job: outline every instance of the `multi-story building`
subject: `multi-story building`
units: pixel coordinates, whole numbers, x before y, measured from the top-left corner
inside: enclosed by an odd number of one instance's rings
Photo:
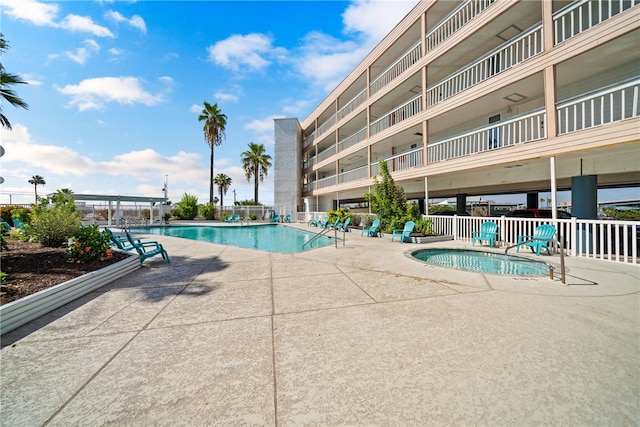
[[[275,121],[275,203],[289,212],[329,210],[345,203],[363,203],[363,194],[371,190],[381,160],[386,160],[395,182],[403,186],[408,198],[422,201],[438,197],[458,197],[458,208],[464,208],[466,195],[526,193],[529,207],[537,207],[537,192],[551,190],[555,206],[555,191],[572,190],[573,215],[584,218],[596,216],[596,188],[640,185],[640,0],[525,0],[429,0],[420,2],[317,107],[306,119],[279,119]]]

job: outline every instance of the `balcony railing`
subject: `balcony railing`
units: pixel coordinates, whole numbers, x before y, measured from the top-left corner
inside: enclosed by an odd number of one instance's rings
[[[428,163],[434,163],[473,154],[506,147],[521,143],[525,143],[545,138],[547,133],[544,124],[546,116],[544,109],[540,109],[491,126],[487,126],[428,145]]]
[[[365,140],[367,136],[366,132],[368,128],[364,127],[363,128],[352,134],[346,137],[338,142],[340,152],[345,149],[354,145],[361,141]]]
[[[515,39],[495,49],[432,87],[427,89],[427,101],[429,106],[433,105],[484,81],[495,75],[512,67],[542,52],[542,26],[538,25],[525,32]]]
[[[337,114],[338,116],[338,121],[342,120],[345,117],[366,101],[367,97],[366,90],[363,90],[357,95],[349,101],[341,108],[339,110]]]
[[[605,88],[597,92],[562,102],[557,104],[558,126],[558,134],[564,134],[603,125],[614,122],[637,117],[639,116],[640,104],[639,95],[640,77],[636,79]]]
[[[366,165],[339,173],[338,177],[339,183],[343,183],[357,180],[367,178],[368,176],[368,169]]]
[[[318,163],[323,161],[336,154],[336,144],[333,144],[333,145],[326,149],[321,152],[317,155]]]
[[[324,133],[336,123],[336,115],[334,114],[328,119],[319,126],[317,132],[315,133],[319,136],[323,134]]]
[[[423,148],[422,147],[403,153],[395,155],[385,159],[387,163],[390,172],[399,171],[421,166],[423,165]],[[379,174],[379,162],[371,163],[371,175],[373,176]]]
[[[420,94],[405,103],[371,123],[370,128],[370,134],[373,135],[378,133],[422,111],[422,99]]]
[[[420,42],[417,42],[403,55],[390,66],[379,76],[370,83],[370,94],[372,95],[384,87],[400,75],[418,61],[421,56],[421,49]]]
[[[336,185],[336,177],[337,176],[333,175],[332,176],[320,179],[316,181],[316,185],[315,188],[318,189],[324,188]]]
[[[316,159],[316,157],[315,156],[310,158],[305,161],[303,161],[303,169],[306,169],[311,167],[314,166]]]
[[[456,32],[493,3],[496,0],[467,0],[460,5],[455,9],[435,27],[426,34],[426,52],[430,51]]]
[[[315,132],[314,132],[305,139],[304,138],[303,144],[303,148],[305,148],[313,144],[315,137]]]
[[[555,44],[559,44],[572,37],[630,8],[640,4],[640,0],[580,0],[572,3],[561,9],[554,14],[554,22]]]

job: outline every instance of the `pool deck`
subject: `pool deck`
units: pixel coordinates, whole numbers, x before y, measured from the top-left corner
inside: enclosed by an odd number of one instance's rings
[[[539,425],[640,426],[640,266],[567,257],[567,287],[547,277],[516,277],[473,273],[426,265],[407,256],[411,250],[433,247],[470,248],[468,244],[453,241],[427,244],[402,244],[386,238],[368,238],[349,232],[345,246],[329,246],[296,254],[280,254],[159,236],[147,236],[164,244],[171,257],[171,265],[156,257],[146,260],[143,268],[3,336],[0,357],[0,426],[67,426],[71,425],[192,426],[230,425],[283,426],[318,425],[396,426],[455,425],[520,426]],[[558,255],[538,257],[558,266]]]

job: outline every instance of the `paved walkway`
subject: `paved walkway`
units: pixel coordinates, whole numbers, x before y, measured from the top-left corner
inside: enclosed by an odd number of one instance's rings
[[[255,425],[278,426],[320,425],[395,426],[454,425],[599,425],[632,426],[640,425],[640,267],[568,257],[567,287],[546,277],[528,278],[477,274],[430,266],[409,258],[406,251],[422,247],[465,247],[462,243],[404,244],[350,234],[345,246],[321,248],[294,255],[270,253],[157,236],[170,251],[171,265],[156,257],[145,262],[144,268],[2,337],[0,421],[1,426],[96,426],[101,425],[166,426]],[[558,264],[556,256],[543,258]]]

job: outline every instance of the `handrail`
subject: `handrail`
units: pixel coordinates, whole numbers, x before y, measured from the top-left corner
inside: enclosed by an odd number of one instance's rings
[[[310,243],[325,235],[328,232],[332,230],[329,228],[325,228],[325,229],[315,235],[308,241],[304,243],[302,248],[304,251],[305,246]]]
[[[536,241],[545,241],[553,243],[559,248],[560,258],[561,280],[561,284],[566,285],[565,263],[564,260],[564,249],[562,243],[556,239],[531,238],[517,243],[509,246],[505,250],[505,255],[509,256],[508,255],[508,250],[521,245],[524,243]],[[553,274],[554,268],[551,264],[545,261],[540,261],[536,260],[535,262],[542,262],[546,264],[549,268],[550,279],[553,280],[555,275]]]

